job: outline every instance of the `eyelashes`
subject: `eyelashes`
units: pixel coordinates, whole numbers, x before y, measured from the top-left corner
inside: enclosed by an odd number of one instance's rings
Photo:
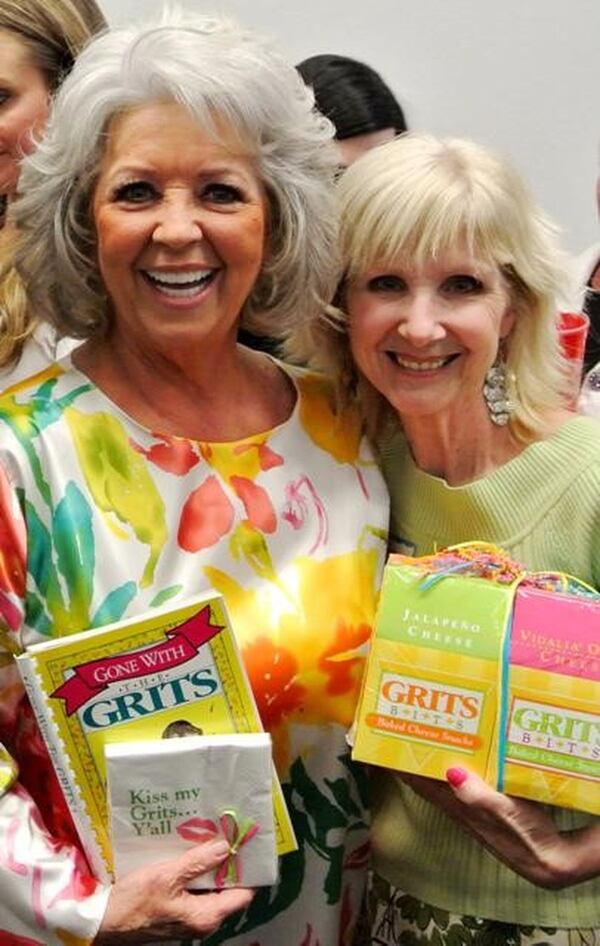
[[[477,294],[484,290],[484,285],[481,280],[475,276],[468,274],[456,274],[448,278],[443,285],[443,290],[462,295]]]
[[[117,202],[121,202],[142,203],[156,196],[156,190],[149,182],[141,181],[133,181],[122,184],[113,191],[113,200]]]
[[[406,283],[401,277],[391,274],[380,274],[368,280],[367,287],[370,291],[377,292],[399,292],[406,289]]]
[[[485,285],[479,278],[471,274],[457,273],[449,276],[440,283],[439,290],[445,295],[477,295],[485,291]],[[391,273],[382,273],[370,278],[367,283],[367,289],[372,292],[379,293],[400,293],[409,290],[406,281],[399,275]]]
[[[162,195],[158,188],[149,181],[140,180],[126,182],[117,186],[112,193],[112,200],[118,202],[140,204],[160,199]],[[223,182],[209,182],[200,188],[197,196],[202,201],[218,205],[226,205],[244,202],[244,196],[241,189],[235,185]]]
[[[231,184],[220,182],[215,182],[205,186],[202,191],[202,196],[216,203],[223,204],[241,202],[243,198],[240,188]]]

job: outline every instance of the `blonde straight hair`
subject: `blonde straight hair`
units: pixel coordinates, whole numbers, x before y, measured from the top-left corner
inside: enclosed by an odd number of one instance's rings
[[[556,243],[556,229],[533,202],[521,178],[507,161],[472,141],[409,133],[370,151],[346,171],[338,182],[338,199],[343,277],[335,303],[320,314],[320,318],[300,327],[288,343],[288,355],[294,359],[308,360],[337,379],[341,401],[358,398],[372,433],[379,430],[392,411],[384,400],[357,372],[351,356],[344,305],[344,285],[372,267],[400,259],[418,263],[462,246],[477,260],[497,266],[505,279],[517,319],[503,348],[516,406],[510,422],[514,435],[525,442],[545,436],[550,412],[564,406],[567,369],[560,352],[556,319],[559,301],[566,293],[566,260]]]
[[[13,33],[29,51],[32,65],[40,70],[45,78],[49,94],[53,94],[71,69],[76,57],[94,35],[108,26],[103,14],[95,0],[0,0],[0,29]],[[7,212],[0,235],[0,367],[18,358],[27,339],[32,333],[39,320],[39,314],[30,312],[25,286],[12,264],[18,237]]]

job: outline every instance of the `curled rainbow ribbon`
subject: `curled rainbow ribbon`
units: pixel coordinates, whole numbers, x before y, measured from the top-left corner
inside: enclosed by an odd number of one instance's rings
[[[250,841],[260,830],[260,824],[250,818],[239,817],[234,809],[227,809],[222,812],[218,820],[223,835],[229,845],[229,853],[227,858],[215,873],[215,886],[220,889],[226,886],[241,884],[242,879],[242,869],[237,855],[240,849]]]

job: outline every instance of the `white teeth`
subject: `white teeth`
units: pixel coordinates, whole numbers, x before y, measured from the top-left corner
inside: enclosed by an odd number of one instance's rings
[[[145,270],[145,275],[154,282],[158,284],[162,287],[167,286],[179,286],[183,288],[187,288],[192,286],[195,288],[213,274],[214,270],[210,269],[201,269],[196,271],[190,271],[170,272]]]
[[[396,353],[395,358],[397,364],[401,367],[412,371],[421,372],[436,370],[444,366],[448,359],[444,358],[434,360],[422,361],[415,361],[402,357]]]

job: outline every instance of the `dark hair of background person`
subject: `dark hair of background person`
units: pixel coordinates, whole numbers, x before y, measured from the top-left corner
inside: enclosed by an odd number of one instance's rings
[[[319,54],[301,61],[296,67],[305,84],[312,88],[317,110],[331,121],[335,129],[335,140],[340,141],[372,135],[390,129],[395,135],[408,131],[403,111],[389,87],[375,70],[363,62],[338,54]],[[240,330],[239,341],[247,346],[275,355],[280,353],[279,343],[276,339]],[[378,142],[374,141],[370,144],[363,143],[364,150]],[[340,168],[350,162],[341,160]]]
[[[342,140],[392,127],[398,135],[407,130],[404,113],[392,92],[378,73],[365,63],[345,56],[333,54],[320,54],[308,58],[299,63],[296,67],[306,84],[313,88],[316,107],[336,126],[335,138]]]

